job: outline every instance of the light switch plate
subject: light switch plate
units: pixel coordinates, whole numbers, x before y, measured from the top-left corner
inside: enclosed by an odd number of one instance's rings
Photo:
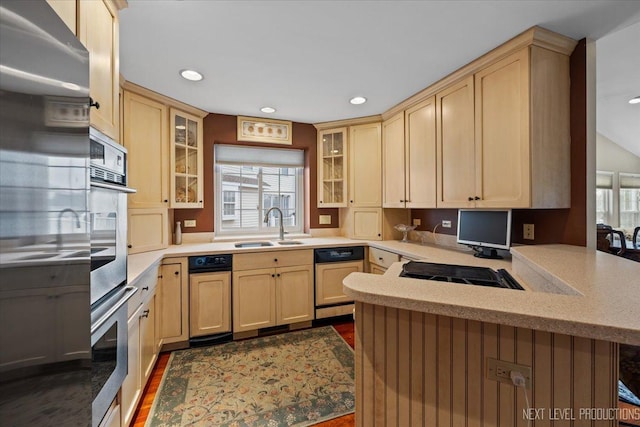
[[[327,225],[331,224],[331,215],[319,215],[319,224],[323,225]]]
[[[196,220],[185,220],[184,223],[184,227],[196,227]]]

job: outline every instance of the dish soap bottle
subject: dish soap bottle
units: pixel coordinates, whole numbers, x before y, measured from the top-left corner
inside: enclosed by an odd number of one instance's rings
[[[182,239],[181,222],[177,220],[175,228],[174,240],[174,244],[177,245],[181,245],[182,243]]]

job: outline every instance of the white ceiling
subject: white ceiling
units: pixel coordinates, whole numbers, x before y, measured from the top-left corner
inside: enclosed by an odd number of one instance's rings
[[[127,80],[210,112],[276,118],[312,123],[379,114],[496,46],[534,25],[538,25],[577,39],[586,37],[597,39],[640,21],[640,1],[594,0],[552,1],[276,1],[129,0],[129,7],[121,12],[120,52],[122,73]],[[193,68],[203,73],[206,79],[196,83],[186,82],[177,73],[183,68]],[[356,95],[368,97],[368,103],[358,106],[349,105],[348,100]],[[270,116],[260,112],[260,106],[274,106],[278,111]]]

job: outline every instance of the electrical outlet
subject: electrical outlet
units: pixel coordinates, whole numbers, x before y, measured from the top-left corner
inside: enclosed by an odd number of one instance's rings
[[[513,381],[511,377],[511,372],[513,371],[521,373],[525,380],[525,388],[531,388],[531,366],[520,365],[509,362],[499,360],[492,358],[487,358],[487,364],[486,375],[487,379],[509,384],[513,384]]]
[[[451,228],[452,224],[451,226],[451,221],[449,220],[443,220],[442,223],[442,227],[445,228]]]
[[[331,215],[319,215],[319,224],[324,225],[332,224],[331,223]]]
[[[523,238],[526,239],[530,240],[534,240],[534,224],[524,224],[523,227]]]
[[[184,227],[196,227],[196,220],[184,220]]]
[[[417,218],[414,218],[412,224],[415,226],[420,226],[421,224],[421,219]]]

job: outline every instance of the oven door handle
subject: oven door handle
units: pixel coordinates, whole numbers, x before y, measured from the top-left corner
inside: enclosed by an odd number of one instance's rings
[[[96,187],[102,188],[110,190],[113,190],[125,193],[135,193],[138,191],[136,190],[131,188],[118,185],[100,182],[95,181],[91,181],[91,186]]]
[[[125,304],[129,301],[128,300],[139,290],[133,286],[126,286],[124,289],[125,294],[110,309],[91,326],[91,336],[113,315]]]

